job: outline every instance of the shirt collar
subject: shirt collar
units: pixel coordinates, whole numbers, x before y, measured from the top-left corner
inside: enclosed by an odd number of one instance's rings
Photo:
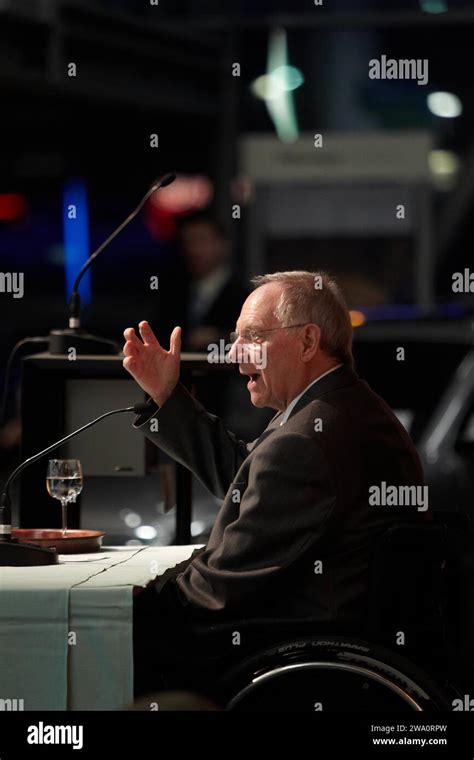
[[[293,410],[297,403],[300,399],[308,390],[311,387],[320,380],[342,366],[342,363],[341,363],[331,368],[316,378],[307,385],[299,395],[292,400],[285,410],[282,418],[280,422],[280,426],[284,425],[290,416]]]

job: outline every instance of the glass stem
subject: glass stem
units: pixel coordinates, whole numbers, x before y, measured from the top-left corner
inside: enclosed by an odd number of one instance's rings
[[[67,531],[66,511],[67,503],[67,499],[61,499],[62,517],[62,535],[65,536]]]

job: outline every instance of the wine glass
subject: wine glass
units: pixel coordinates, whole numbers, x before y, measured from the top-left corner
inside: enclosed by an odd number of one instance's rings
[[[83,477],[81,464],[79,460],[75,459],[53,459],[48,461],[46,480],[47,489],[50,496],[61,501],[62,513],[62,535],[65,536],[67,531],[66,522],[66,511],[67,503],[75,500],[82,490],[83,486]]]

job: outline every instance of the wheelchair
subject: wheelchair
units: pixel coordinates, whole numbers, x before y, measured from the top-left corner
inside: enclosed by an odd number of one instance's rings
[[[228,711],[253,712],[343,712],[378,713],[436,712],[453,710],[453,700],[460,696],[452,657],[456,647],[449,624],[451,594],[449,586],[450,564],[457,550],[450,548],[446,524],[438,522],[423,525],[403,524],[389,528],[376,542],[369,564],[369,591],[367,619],[361,624],[338,626],[338,630],[308,619],[296,620],[265,618],[236,619],[210,625],[200,622],[194,627],[200,644],[198,678],[192,686]],[[402,630],[406,644],[398,647],[396,640]],[[232,638],[238,631],[240,646],[232,646]]]

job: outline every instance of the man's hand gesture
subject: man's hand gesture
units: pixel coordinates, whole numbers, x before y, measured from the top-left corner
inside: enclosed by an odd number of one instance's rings
[[[143,390],[151,396],[159,406],[163,405],[174,389],[179,379],[181,340],[181,327],[175,327],[170,337],[170,351],[165,350],[160,344],[153,331],[147,321],[143,321],[138,324],[141,340],[137,336],[134,328],[126,328],[123,333],[126,340],[123,350],[124,355],[123,366],[133,377]]]

